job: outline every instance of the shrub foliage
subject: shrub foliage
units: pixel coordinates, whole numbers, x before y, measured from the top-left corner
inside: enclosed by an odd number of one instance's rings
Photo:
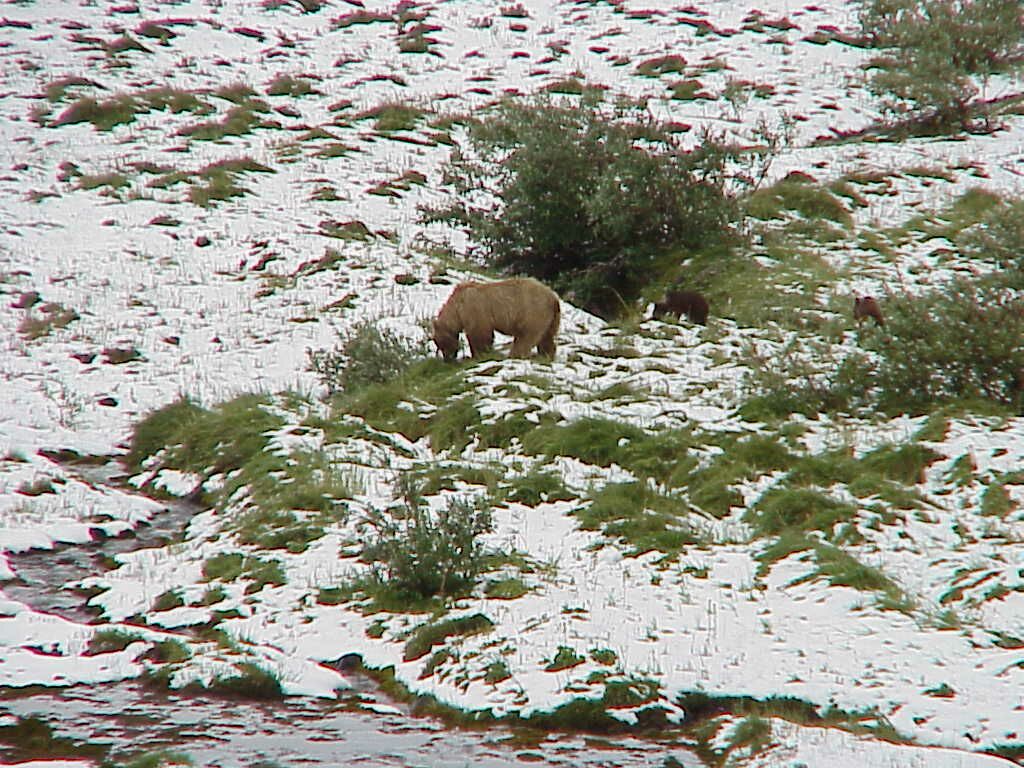
[[[375,322],[367,321],[356,326],[346,334],[342,335],[339,345],[334,350],[311,350],[307,352],[308,364],[307,369],[317,374],[321,382],[332,395],[341,392],[351,392],[372,384],[382,384],[392,381],[405,371],[414,361],[423,356],[422,350],[386,328],[381,328]]]
[[[685,151],[676,135],[634,106],[625,105],[603,110],[597,101],[586,96],[576,105],[563,105],[549,98],[527,102],[503,102],[491,114],[470,123],[465,143],[454,150],[445,169],[444,180],[455,194],[446,206],[424,209],[425,221],[444,221],[465,227],[481,249],[483,258],[504,272],[529,274],[549,283],[573,301],[605,317],[615,314],[642,289],[659,257],[672,249],[695,250],[728,234],[737,209],[727,190],[726,164],[731,151],[709,137],[695,150]]]
[[[843,411],[870,406],[891,413],[904,411],[922,413],[941,403],[982,400],[1018,409],[1024,405],[1024,349],[1019,342],[1024,336],[1024,297],[1015,287],[1021,278],[1017,272],[1010,271],[981,278],[959,278],[944,287],[920,296],[892,294],[885,301],[886,324],[884,328],[869,327],[859,332],[859,349],[841,356],[833,349],[822,349],[807,345],[795,354],[777,354],[771,364],[758,365],[756,357],[748,381],[755,395],[746,408],[747,415],[756,418],[767,414],[784,415],[793,412]]]
[[[1019,403],[1024,374],[1024,350],[1019,343],[1024,334],[1024,297],[1006,286],[1003,277],[976,280],[960,278],[944,289],[919,298],[905,297],[895,298],[886,304],[887,334],[871,334],[864,345],[877,355],[877,364],[871,372],[880,393],[880,406],[889,411],[904,409],[921,410],[932,404],[962,399],[982,399],[1010,405]]]
[[[423,503],[409,481],[403,480],[404,504],[386,511],[370,513],[369,521],[376,535],[363,549],[362,558],[374,564],[374,580],[389,591],[415,599],[456,596],[469,591],[485,568],[487,551],[479,537],[493,529],[490,509],[477,503],[451,499],[446,507],[433,511]]]
[[[984,101],[984,88],[989,77],[995,73],[1019,70],[1024,62],[1024,22],[1021,17],[1019,0],[863,0],[861,14],[862,31],[882,54],[871,62],[875,69],[870,82],[871,90],[883,100],[883,108],[895,117],[919,121],[936,130],[959,128],[972,130],[989,127]]]
[[[1000,199],[984,214],[978,224],[963,231],[956,241],[962,253],[977,259],[990,262],[1007,271],[1007,277],[1013,281],[1015,287],[1020,288],[1024,287],[1024,199]]]

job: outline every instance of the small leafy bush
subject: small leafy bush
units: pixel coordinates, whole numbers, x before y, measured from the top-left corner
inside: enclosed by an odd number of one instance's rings
[[[745,348],[743,354],[748,367],[744,375],[744,385],[750,396],[739,411],[746,419],[769,421],[796,413],[808,415],[824,412],[849,410],[867,385],[863,372],[870,363],[861,352],[843,354],[823,340],[796,338],[781,348],[761,352],[751,347]]]
[[[371,514],[369,520],[376,537],[364,546],[362,557],[373,564],[373,580],[388,591],[418,600],[467,594],[486,567],[488,552],[479,537],[494,528],[490,509],[478,503],[456,500],[450,501],[446,507],[433,511],[426,506],[407,482],[403,480],[405,501],[397,508]]]
[[[339,345],[334,350],[308,350],[308,369],[317,374],[321,383],[331,395],[342,392],[351,392],[373,384],[385,384],[396,379],[415,361],[426,354],[422,346],[416,346],[388,329],[368,321],[358,325],[342,337]]]
[[[424,209],[425,221],[442,221],[466,228],[483,251],[484,260],[509,273],[526,273],[551,284],[587,309],[606,317],[620,313],[638,294],[660,257],[674,250],[691,251],[729,238],[738,210],[727,190],[726,163],[732,152],[709,136],[697,150],[685,151],[678,137],[635,104],[603,110],[595,97],[585,96],[578,105],[562,105],[549,96],[530,102],[505,101],[491,113],[469,124],[467,144],[453,151],[443,175],[454,195],[448,205]]]

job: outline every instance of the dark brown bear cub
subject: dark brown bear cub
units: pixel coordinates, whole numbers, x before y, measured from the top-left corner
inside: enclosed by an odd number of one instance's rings
[[[663,301],[654,303],[652,319],[660,319],[666,315],[674,315],[678,317],[687,316],[694,323],[705,325],[709,314],[709,306],[707,301],[699,292],[686,290],[672,290],[667,292]]]
[[[854,318],[858,325],[866,318],[873,318],[878,326],[885,326],[884,319],[879,305],[875,298],[871,296],[863,296],[861,297],[855,297],[853,313]]]

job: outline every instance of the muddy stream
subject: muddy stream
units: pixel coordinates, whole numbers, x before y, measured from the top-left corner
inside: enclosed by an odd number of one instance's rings
[[[521,765],[618,767],[679,765],[697,766],[702,763],[685,749],[631,738],[601,738],[572,734],[528,734],[510,728],[452,729],[435,720],[414,715],[386,697],[367,679],[359,678],[353,689],[334,701],[292,696],[277,702],[253,702],[153,690],[136,681],[65,688],[0,688],[0,766],[46,757],[126,764],[140,755],[166,751],[187,756],[195,766],[282,768],[289,766],[400,766],[498,768]],[[102,618],[86,604],[88,597],[65,586],[104,569],[116,554],[162,545],[179,538],[196,508],[186,502],[168,504],[166,510],[124,537],[102,539],[89,543],[7,555],[18,579],[0,584],[0,596],[82,623],[102,624]],[[45,749],[27,750],[24,734],[16,738],[11,725],[49,726]],[[92,482],[111,482],[111,472],[102,468],[78,470]],[[391,711],[370,713],[376,703]]]

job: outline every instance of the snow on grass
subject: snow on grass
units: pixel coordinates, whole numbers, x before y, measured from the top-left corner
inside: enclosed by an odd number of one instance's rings
[[[804,40],[825,24],[853,30],[856,8],[838,0],[797,7],[781,0],[758,4],[766,20],[788,19],[796,27],[752,25],[751,7],[722,0],[691,8],[653,0],[642,5],[525,2],[526,19],[505,18],[484,2],[455,3],[429,8],[433,54],[400,53],[394,21],[337,27],[338,7],[311,14],[244,3],[177,3],[156,13],[189,20],[165,46],[146,40],[147,52],[108,53],[74,39],[68,18],[107,42],[147,16],[60,4],[10,4],[3,15],[31,28],[6,27],[6,54],[0,132],[0,580],[14,575],[3,553],[88,541],[96,528],[112,536],[153,516],[158,503],[89,482],[36,453],[70,448],[84,455],[119,453],[138,419],[184,394],[209,407],[243,393],[293,391],[324,419],[340,418],[315,401],[324,388],[307,366],[307,350],[333,348],[339,333],[371,319],[413,341],[469,266],[437,253],[464,254],[464,237],[417,223],[416,205],[437,202],[445,146],[434,118],[471,113],[506,93],[531,93],[569,77],[649,99],[654,116],[752,142],[755,121],[793,119],[794,143],[773,163],[766,184],[799,170],[823,183],[847,177],[863,200],[836,243],[808,245],[837,275],[817,298],[939,285],[966,265],[947,238],[912,233],[887,239],[884,256],[856,238],[860,229],[896,228],[978,186],[1019,195],[1022,122],[990,136],[883,143],[816,144],[817,139],[864,128],[878,113],[859,66],[870,53],[852,46]],[[239,647],[227,651],[199,641],[171,683],[208,682],[245,658],[278,676],[286,693],[326,696],[346,681],[317,663],[360,652],[369,667],[393,667],[401,684],[457,707],[529,716],[581,697],[600,698],[608,681],[650,679],[659,685],[652,701],[678,720],[677,694],[694,691],[754,697],[789,696],[882,718],[908,740],[952,749],[916,749],[771,719],[774,745],[748,765],[852,764],[992,765],[1000,760],[969,751],[1024,740],[1020,642],[1024,604],[1020,467],[1024,422],[954,419],[942,440],[925,441],[943,457],[927,468],[920,508],[899,511],[897,524],[856,526],[865,539],[850,550],[900,585],[914,605],[905,611],[881,610],[871,593],[825,583],[807,549],[784,557],[763,577],[741,508],[704,522],[715,545],[687,548],[667,566],[656,551],[629,558],[600,531],[581,530],[577,516],[597,488],[637,478],[625,468],[525,454],[520,443],[487,451],[472,441],[446,461],[495,469],[505,484],[535,468],[556,473],[573,498],[537,504],[498,503],[490,543],[543,565],[531,573],[512,570],[528,590],[510,601],[476,596],[458,601],[449,616],[487,615],[494,630],[446,642],[453,655],[422,675],[432,656],[403,661],[404,644],[426,615],[365,615],[353,606],[321,604],[317,595],[367,570],[354,556],[366,534],[365,513],[393,503],[395,475],[435,460],[429,445],[346,417],[366,430],[339,442],[278,403],[290,422],[271,441],[281,456],[319,449],[354,486],[343,515],[301,554],[239,545],[228,523],[246,504],[245,494],[192,520],[183,543],[119,556],[119,568],[83,582],[106,590],[92,599],[111,623],[142,613],[153,626],[182,630],[232,610],[219,624]],[[707,436],[760,430],[738,416],[746,344],[780,350],[787,331],[744,327],[719,317],[706,329],[647,322],[630,329],[610,328],[565,303],[557,362],[489,361],[466,368],[466,386],[485,425],[516,412],[565,424],[591,417],[627,422],[649,433],[689,426]],[[139,675],[138,649],[83,657],[92,630],[7,602],[0,616],[2,685],[94,683]],[[139,95],[149,81],[193,92],[216,110],[209,115],[150,110],[111,130],[51,123],[80,96]],[[798,443],[809,454],[848,445],[857,459],[881,445],[912,443],[922,419],[791,421],[803,427]],[[202,578],[204,560],[238,551],[280,563],[287,583],[246,594],[247,579],[213,585]],[[253,113],[263,126],[215,142],[187,137],[190,126],[223,120],[233,105],[213,92],[234,83],[250,86],[270,111]],[[274,171],[233,176],[249,194],[203,207],[187,201],[209,164],[246,158]],[[18,329],[40,309],[11,307],[29,290],[79,316],[32,339]],[[358,114],[387,104],[408,104],[427,111],[415,128],[388,133]],[[636,73],[642,62],[668,54],[684,56],[687,72],[651,78]],[[319,94],[291,97],[266,93],[277,75],[306,77]],[[60,103],[39,98],[49,84],[68,75],[84,75],[100,85],[70,88]],[[737,484],[747,504],[784,479],[769,471]],[[165,468],[155,487],[184,494],[201,478]],[[731,80],[764,87],[740,109],[721,97]],[[123,173],[127,187],[81,189],[78,174]],[[984,493],[1001,482],[1011,503],[997,514],[982,514]],[[673,81],[694,78],[711,99],[671,99]],[[368,195],[410,172],[425,173],[427,184]],[[365,240],[323,235],[350,221],[365,224]],[[547,671],[562,646],[583,658],[577,666]],[[153,601],[171,590],[186,604],[158,612]],[[970,477],[951,485],[954,463],[969,455]],[[486,670],[502,660],[512,676],[489,683]],[[485,496],[487,488],[463,482],[451,494]],[[438,405],[409,402],[400,406],[429,418]],[[115,364],[110,349],[137,349],[136,358]],[[175,171],[189,178],[167,186],[152,182]],[[863,508],[870,502],[833,487],[834,494]],[[44,634],[60,655],[34,653]],[[216,605],[202,604],[214,585],[226,594]],[[393,11],[391,3],[366,2],[367,11]],[[336,138],[303,140],[316,127]],[[263,40],[232,31],[241,27],[261,31]],[[994,77],[993,94],[1014,87]],[[349,151],[319,151],[335,140]],[[630,721],[636,706],[616,711]]]

